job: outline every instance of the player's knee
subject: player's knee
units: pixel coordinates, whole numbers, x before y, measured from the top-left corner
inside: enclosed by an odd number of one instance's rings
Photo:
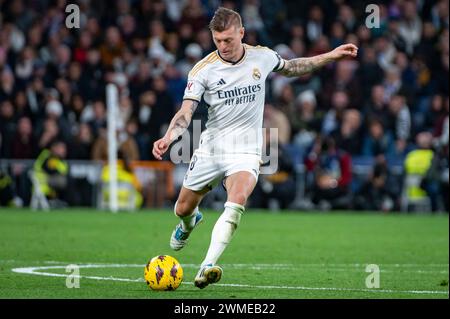
[[[187,216],[192,214],[195,208],[195,206],[193,207],[191,207],[187,201],[182,201],[178,200],[175,204],[174,211],[177,216]]]
[[[230,194],[228,197],[228,202],[232,202],[240,205],[245,206],[247,201],[247,196],[244,194],[240,193],[236,193],[234,194]]]

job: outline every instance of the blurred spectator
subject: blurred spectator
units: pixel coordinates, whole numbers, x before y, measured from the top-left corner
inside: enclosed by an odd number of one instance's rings
[[[403,82],[401,78],[401,69],[397,66],[392,66],[389,70],[385,71],[385,76],[383,82],[384,91],[386,100],[390,100],[393,96],[401,92],[407,98],[411,97],[410,93],[407,87]]]
[[[47,118],[46,120],[45,118],[42,128],[38,132],[40,131],[40,134],[38,134],[38,143],[39,149],[41,149],[49,147],[49,145],[53,140],[61,138],[60,130],[58,125],[55,119],[51,118]]]
[[[349,5],[345,4],[342,4],[339,6],[337,20],[342,23],[346,30],[346,31],[351,32],[355,30],[357,21],[354,11]]]
[[[437,30],[442,30],[449,27],[449,2],[446,0],[439,0],[433,6],[431,10],[431,20],[434,26]]]
[[[449,148],[448,143],[440,148],[438,150],[433,157],[431,165],[422,183],[422,188],[426,189],[430,197],[434,196],[433,191],[437,192],[435,201],[436,200],[435,204],[437,209],[439,208],[439,201],[442,202],[444,211],[448,213],[449,211]]]
[[[142,60],[139,64],[137,73],[131,80],[129,85],[130,89],[130,94],[134,100],[134,103],[137,104],[140,95],[151,87],[151,82],[152,78],[151,73],[151,66],[150,62],[146,60]]]
[[[271,45],[269,36],[266,31],[266,27],[264,23],[263,19],[260,13],[260,0],[244,0],[240,12],[242,19],[243,24],[247,30],[251,32],[255,32],[257,36],[260,41],[261,45]]]
[[[419,108],[414,114],[413,122],[416,130],[418,131],[422,131],[426,130],[430,131],[434,131],[439,124],[445,116],[444,102],[444,98],[441,94],[436,94],[431,97],[424,100]]]
[[[428,132],[422,132],[417,135],[416,139],[417,149],[411,151],[407,154],[404,162],[405,172],[405,189],[407,201],[414,204],[418,201],[428,196],[430,199],[431,207],[434,212],[437,208],[437,194],[438,196],[436,180],[429,178],[427,180],[427,174],[433,161],[434,153],[432,149],[432,134]],[[409,209],[408,204],[405,208]]]
[[[443,30],[438,40],[438,48],[440,56],[439,61],[436,65],[434,74],[433,76],[435,80],[436,86],[435,90],[447,96],[449,95],[449,51],[450,53],[449,46],[449,32],[448,27],[444,30]]]
[[[58,93],[54,90],[50,90],[47,96],[47,101],[45,105],[45,118],[54,120],[58,127],[60,136],[64,141],[68,141],[70,138],[70,128],[66,119],[64,115],[64,108],[61,102],[57,99]],[[38,125],[38,130],[42,129]]]
[[[411,117],[410,113],[409,108],[406,104],[406,100],[404,96],[397,94],[395,94],[392,98],[389,103],[389,115],[387,125],[387,129],[394,134],[395,142],[395,150],[393,154],[389,154],[394,156],[399,155],[404,155],[407,150],[408,142],[410,136],[411,124]]]
[[[437,30],[431,21],[424,21],[423,25],[422,36],[420,41],[417,45],[415,49],[416,54],[425,58],[425,63],[433,68],[436,64],[437,60],[439,57],[436,46],[437,38],[438,34]]]
[[[5,68],[2,70],[0,70],[0,102],[7,100],[11,100],[13,98],[15,91],[16,87],[15,86],[15,81],[14,74],[9,69]]]
[[[165,50],[173,57],[175,61],[179,61],[181,59],[182,55],[182,51],[180,47],[180,43],[178,34],[176,33],[168,33],[165,38],[164,45]]]
[[[324,139],[318,137],[315,142],[310,153],[307,156],[305,162],[307,170],[313,174],[312,197],[312,202],[322,209],[345,209],[349,207],[351,202],[350,193],[350,185],[352,178],[352,164],[350,155],[336,147],[336,143],[332,137],[328,137]]]
[[[362,87],[363,92],[361,93],[365,96],[369,96],[371,88],[380,83],[381,83],[384,74],[376,59],[376,53],[374,48],[369,45],[365,45],[362,49],[362,59],[361,64],[357,72],[357,77],[362,81],[360,82],[365,84]]]
[[[71,96],[71,100],[67,111],[67,117],[69,124],[72,128],[73,129],[77,129],[80,123],[82,122],[86,122],[86,120],[82,118],[83,112],[85,109],[85,102],[82,95],[76,93]]]
[[[273,128],[277,129],[278,133],[278,142],[283,145],[287,144],[290,141],[291,129],[287,116],[282,112],[271,104],[266,102],[264,109],[263,122],[263,127],[268,129]]]
[[[142,206],[143,198],[141,193],[142,187],[139,181],[131,168],[129,159],[127,157],[120,149],[118,153],[117,172],[117,181],[118,185],[117,192],[117,199],[119,208],[133,210],[138,209]],[[103,186],[102,189],[102,200],[105,204],[109,202],[109,182],[111,174],[109,165],[107,164],[102,168],[101,178]]]
[[[179,34],[180,50],[184,51],[187,46],[194,41],[195,36],[193,31],[193,27],[189,24],[188,23],[184,23],[183,25],[182,23],[178,29],[179,30]]]
[[[184,92],[184,88],[186,87],[186,82],[187,82],[180,72],[172,65],[168,65],[163,75],[166,81],[167,87],[167,91],[172,98],[174,103],[177,109],[182,104]]]
[[[72,159],[89,160],[91,157],[91,150],[93,142],[93,135],[90,126],[86,123],[81,123],[78,129],[78,133],[69,143],[68,155],[67,158]]]
[[[23,117],[18,120],[17,130],[11,142],[11,158],[16,159],[32,159],[36,157],[37,149],[37,142],[33,134],[33,129],[31,121],[28,117]]]
[[[316,109],[317,102],[313,91],[307,90],[298,95],[296,101],[296,108],[293,113],[288,113],[295,136],[294,137],[294,143],[303,149],[303,150],[310,146],[320,131],[322,122],[323,115],[321,111]]]
[[[292,87],[290,84],[286,84],[282,89],[279,96],[278,97],[277,96],[276,103],[281,111],[287,115],[290,121],[292,127],[292,116],[296,114],[297,110],[296,109],[294,92]]]
[[[175,65],[177,69],[181,74],[183,77],[187,79],[188,75],[188,74],[194,66],[202,57],[202,49],[199,44],[195,43],[190,43],[186,48],[184,52],[185,56],[185,58],[180,61]]]
[[[34,173],[39,182],[41,190],[46,197],[52,200],[54,200],[55,206],[63,206],[68,204],[68,192],[69,176],[68,178],[69,166],[65,159],[67,152],[66,144],[59,140],[54,140],[49,144],[49,148],[44,149],[39,155],[35,162],[33,167]]]
[[[343,116],[342,122],[340,124],[339,128],[332,132],[331,132],[336,142],[337,148],[338,148],[352,155],[357,155],[361,153],[362,138],[361,133],[361,116],[359,111],[355,109],[348,109],[344,111]]]
[[[19,207],[22,205],[22,201],[20,199],[16,194],[13,181],[10,175],[5,172],[1,170],[0,171],[0,207],[2,206]]]
[[[86,113],[85,118],[88,119],[88,123],[91,127],[92,133],[93,131],[94,136],[98,136],[100,128],[105,127],[107,122],[106,115],[106,111],[104,102],[101,100],[96,100],[89,109],[86,110]]]
[[[321,130],[324,135],[328,135],[332,132],[338,128],[339,124],[342,120],[345,109],[349,107],[350,101],[347,92],[342,90],[338,90],[333,92],[331,99],[331,107],[325,115],[324,119],[322,123],[322,128]]]
[[[378,156],[372,171],[368,179],[360,188],[355,195],[354,200],[354,208],[362,210],[367,210],[389,212],[395,208],[394,198],[398,195],[392,191],[389,182],[389,175],[390,173],[384,156]]]
[[[397,51],[397,50],[393,42],[389,40],[387,36],[383,35],[374,40],[374,47],[376,52],[378,64],[385,72],[389,70],[393,65],[393,60]]]
[[[115,62],[115,59],[120,57],[123,51],[124,47],[119,29],[116,27],[110,27],[105,31],[105,36],[104,43],[100,46],[100,50],[101,60],[103,65],[108,68],[113,67]]]
[[[418,6],[415,1],[409,0],[403,2],[402,10],[402,18],[400,22],[399,29],[399,34],[406,43],[406,51],[410,56],[413,52],[414,48],[420,40],[422,32],[422,23],[420,18],[418,15]]]
[[[368,125],[368,131],[363,139],[363,143],[361,155],[368,156],[376,157],[376,156],[389,154],[393,152],[392,149],[394,146],[392,137],[390,133],[385,131],[382,121],[377,118],[370,118]]]
[[[206,25],[208,25],[209,21],[205,11],[200,0],[187,0],[185,3],[183,10],[182,8],[181,16],[179,21],[179,25],[187,24],[191,25],[194,33],[202,29]]]
[[[48,67],[47,76],[48,82],[55,81],[57,78],[67,76],[68,68],[70,64],[72,56],[71,55],[71,51],[69,46],[65,44],[60,44],[60,39],[55,40],[56,44],[53,52],[49,52],[49,58],[50,58]]]
[[[74,60],[82,64],[83,66],[87,61],[87,57],[89,49],[92,47],[93,43],[93,38],[90,32],[86,30],[82,30],[80,34],[78,42],[74,50],[74,54],[73,56]]]
[[[388,107],[386,101],[384,87],[381,85],[374,85],[371,89],[370,97],[366,102],[363,108],[363,114],[366,119],[370,119],[376,117],[381,120],[383,126],[387,126],[387,119],[389,115]]]
[[[419,187],[426,191],[429,198],[430,198],[432,211],[436,211],[442,209],[447,212],[449,211],[449,202],[448,198],[449,184],[449,154],[448,144],[436,152],[435,152],[430,166],[425,175]],[[441,209],[441,201],[443,206]]]
[[[33,72],[34,64],[35,54],[34,50],[30,47],[25,47],[22,51],[17,62],[16,63],[15,73],[18,81],[22,82],[23,84],[27,82],[31,77]]]
[[[10,158],[11,154],[10,155],[11,147],[11,141],[15,132],[16,128],[16,120],[14,114],[14,109],[12,104],[9,100],[5,100],[7,101],[0,102],[0,133],[2,140],[0,144],[0,158]]]
[[[139,160],[139,151],[138,146],[136,142],[133,137],[128,134],[125,130],[119,131],[118,129],[117,134],[117,140],[118,150],[122,152],[124,156],[125,156],[131,161]],[[108,158],[108,141],[107,139],[106,128],[101,127],[97,138],[96,138],[92,147],[92,159],[97,160],[106,161]]]
[[[205,56],[216,49],[213,43],[211,33],[209,29],[208,28],[204,28],[200,30],[199,30],[196,35],[196,42],[199,44],[202,49],[202,56]]]
[[[310,42],[314,42],[323,34],[324,30],[324,17],[323,12],[320,6],[316,5],[313,5],[309,11],[308,19],[306,22],[306,32],[307,38]]]
[[[172,118],[175,113],[175,107],[173,99],[167,91],[167,83],[163,77],[155,77],[152,83],[152,87],[155,94],[156,98],[155,106],[152,108],[152,112],[149,124],[148,130],[150,138],[150,145],[164,134]]]
[[[269,156],[270,156],[269,160],[272,164],[275,160],[278,164],[278,168],[276,172],[272,174],[268,174],[260,175],[258,182],[252,195],[250,201],[251,202],[250,206],[256,208],[271,208],[271,200],[275,200],[280,209],[287,209],[296,196],[296,186],[294,176],[294,166],[290,156],[285,150],[285,146],[278,142],[275,149],[271,148],[273,144],[270,141],[270,130],[266,130],[265,141],[267,150],[270,150]]]
[[[131,117],[133,113],[133,107],[131,99],[127,96],[123,95],[119,97],[119,102],[117,116],[117,125],[120,127],[124,127]]]
[[[14,98],[14,102],[15,114],[16,118],[18,118],[26,116],[30,117],[32,114],[27,98],[25,91],[21,90],[19,92],[18,90]]]
[[[449,97],[447,96],[444,103],[444,109],[441,115],[436,118],[433,129],[434,140],[433,142],[435,147],[439,149],[444,147],[449,144]]]
[[[330,44],[332,47],[336,47],[340,45],[344,44],[345,30],[344,24],[339,21],[335,21],[331,26],[330,35]]]
[[[355,61],[345,60],[337,62],[333,81],[328,81],[323,90],[324,100],[324,104],[329,104],[332,98],[334,92],[338,90],[346,91],[349,100],[348,102],[350,106],[356,107],[360,107],[362,101],[361,90],[361,86],[359,81],[356,77],[355,71],[357,67]]]

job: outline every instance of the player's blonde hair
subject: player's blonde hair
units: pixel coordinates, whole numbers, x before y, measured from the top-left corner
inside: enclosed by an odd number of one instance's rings
[[[212,31],[221,32],[226,30],[232,26],[236,26],[238,28],[242,27],[242,21],[241,17],[238,13],[233,10],[223,7],[219,7],[216,11],[209,25],[209,29]]]

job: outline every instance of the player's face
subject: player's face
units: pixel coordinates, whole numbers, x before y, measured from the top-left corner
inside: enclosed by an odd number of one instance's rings
[[[238,27],[233,26],[228,29],[221,32],[213,31],[212,36],[215,44],[221,56],[225,59],[231,61],[235,61],[239,59],[242,52],[242,39],[244,35],[244,28],[242,27],[238,28]]]

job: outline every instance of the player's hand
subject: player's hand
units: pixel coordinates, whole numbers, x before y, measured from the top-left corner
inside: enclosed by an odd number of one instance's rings
[[[333,57],[333,59],[338,60],[344,58],[349,57],[353,58],[357,56],[358,51],[358,47],[353,44],[349,43],[348,44],[344,44],[334,49],[331,53]]]
[[[162,160],[162,156],[168,149],[170,145],[170,142],[168,138],[164,137],[154,142],[152,152],[155,158],[159,160]]]

